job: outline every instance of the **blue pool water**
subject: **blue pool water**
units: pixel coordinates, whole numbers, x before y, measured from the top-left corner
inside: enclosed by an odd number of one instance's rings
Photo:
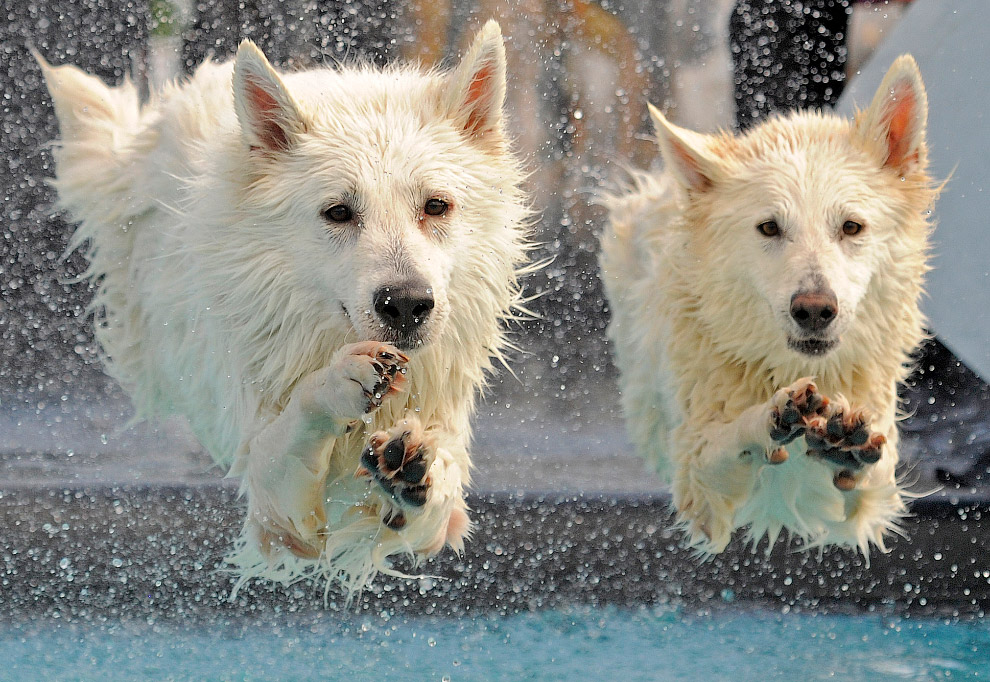
[[[811,680],[990,680],[990,624],[984,621],[957,623],[927,619],[787,614],[740,610],[700,614],[671,610],[578,609],[529,613],[507,617],[483,616],[461,619],[389,616],[340,618],[336,613],[304,623],[259,626],[248,622],[183,627],[180,620],[157,626],[145,624],[89,626],[54,622],[6,626],[0,635],[0,679],[20,682],[70,680],[269,680],[426,681],[615,680],[625,682],[668,680],[798,681]]]

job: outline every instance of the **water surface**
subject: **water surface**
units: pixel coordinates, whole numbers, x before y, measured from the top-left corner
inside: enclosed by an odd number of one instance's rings
[[[664,680],[688,681],[841,680],[848,682],[890,680],[990,680],[990,629],[984,621],[961,622],[868,615],[817,615],[728,609],[706,614],[667,609],[634,610],[577,608],[527,613],[507,617],[481,616],[463,620],[395,615],[350,616],[328,613],[314,620],[261,625],[243,621],[184,627],[176,619],[164,624],[133,623],[73,624],[55,622],[9,625],[0,632],[1,680],[28,682],[32,680],[346,680],[350,682],[393,680],[505,681],[610,680],[630,682]]]

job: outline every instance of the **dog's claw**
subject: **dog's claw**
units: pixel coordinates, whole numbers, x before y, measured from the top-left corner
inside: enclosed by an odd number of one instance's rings
[[[837,413],[830,418],[826,423],[825,432],[828,438],[832,442],[840,442],[846,434],[845,427],[843,423],[842,415]]]
[[[841,470],[834,475],[833,482],[836,488],[843,491],[852,491],[856,486],[856,480],[852,472],[848,470]]]
[[[886,437],[879,433],[869,436],[859,453],[859,459],[867,464],[874,464],[882,457],[882,449],[886,442]]]
[[[409,359],[406,355],[400,352],[393,353],[390,351],[382,350],[377,355],[378,358],[387,362],[393,365],[397,364],[403,364],[408,363]]]
[[[780,464],[784,462],[789,458],[789,454],[786,448],[781,447],[768,452],[767,461],[771,464]]]
[[[380,407],[386,398],[400,391],[405,379],[405,371],[404,364],[408,361],[408,357],[401,353],[394,353],[380,346],[375,352],[374,359],[371,364],[377,376],[377,380],[370,390],[365,389],[364,394],[367,401],[367,407],[366,412],[371,412]]]

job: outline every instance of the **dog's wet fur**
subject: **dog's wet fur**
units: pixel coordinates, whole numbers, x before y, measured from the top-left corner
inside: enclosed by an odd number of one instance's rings
[[[523,176],[506,134],[503,113],[506,75],[503,40],[498,25],[491,21],[479,33],[459,65],[448,72],[397,65],[382,69],[361,65],[278,73],[249,40],[229,63],[208,62],[143,104],[129,81],[113,88],[71,66],[51,66],[38,55],[62,131],[55,150],[58,205],[80,224],[71,242],[90,260],[86,276],[97,290],[92,308],[108,371],[128,390],[141,416],[183,414],[216,461],[240,478],[248,509],[244,530],[230,561],[236,573],[288,581],[321,573],[352,590],[362,587],[398,553],[429,556],[447,545],[460,549],[470,528],[463,492],[469,481],[469,423],[477,389],[505,346],[504,323],[520,300],[517,272],[525,261],[528,208],[520,186]]]
[[[602,238],[602,270],[612,315],[609,333],[614,342],[628,428],[637,450],[671,480],[678,517],[691,543],[704,553],[722,551],[736,528],[743,528],[754,543],[769,535],[770,547],[782,530],[809,546],[840,544],[868,553],[871,545],[884,549],[884,537],[905,513],[906,494],[897,479],[897,384],[905,379],[912,354],[925,335],[919,304],[928,259],[931,209],[937,189],[928,172],[926,140],[927,98],[918,68],[907,55],[895,61],[869,107],[850,121],[831,113],[800,111],[777,116],[742,134],[702,134],[676,126],[652,109],[664,171],[637,174],[630,188],[606,199],[612,222]]]

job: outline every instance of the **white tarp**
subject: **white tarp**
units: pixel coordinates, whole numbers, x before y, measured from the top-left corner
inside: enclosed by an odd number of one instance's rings
[[[985,380],[990,380],[990,230],[986,224],[990,215],[990,160],[990,127],[984,113],[990,103],[990,2],[979,0],[952,1],[938,0],[916,0],[844,93],[838,108],[845,113],[867,106],[890,64],[899,54],[911,53],[919,64],[929,97],[929,140],[934,176],[941,179],[951,177],[936,206],[935,270],[929,274],[928,297],[923,304],[934,332],[954,353]]]

